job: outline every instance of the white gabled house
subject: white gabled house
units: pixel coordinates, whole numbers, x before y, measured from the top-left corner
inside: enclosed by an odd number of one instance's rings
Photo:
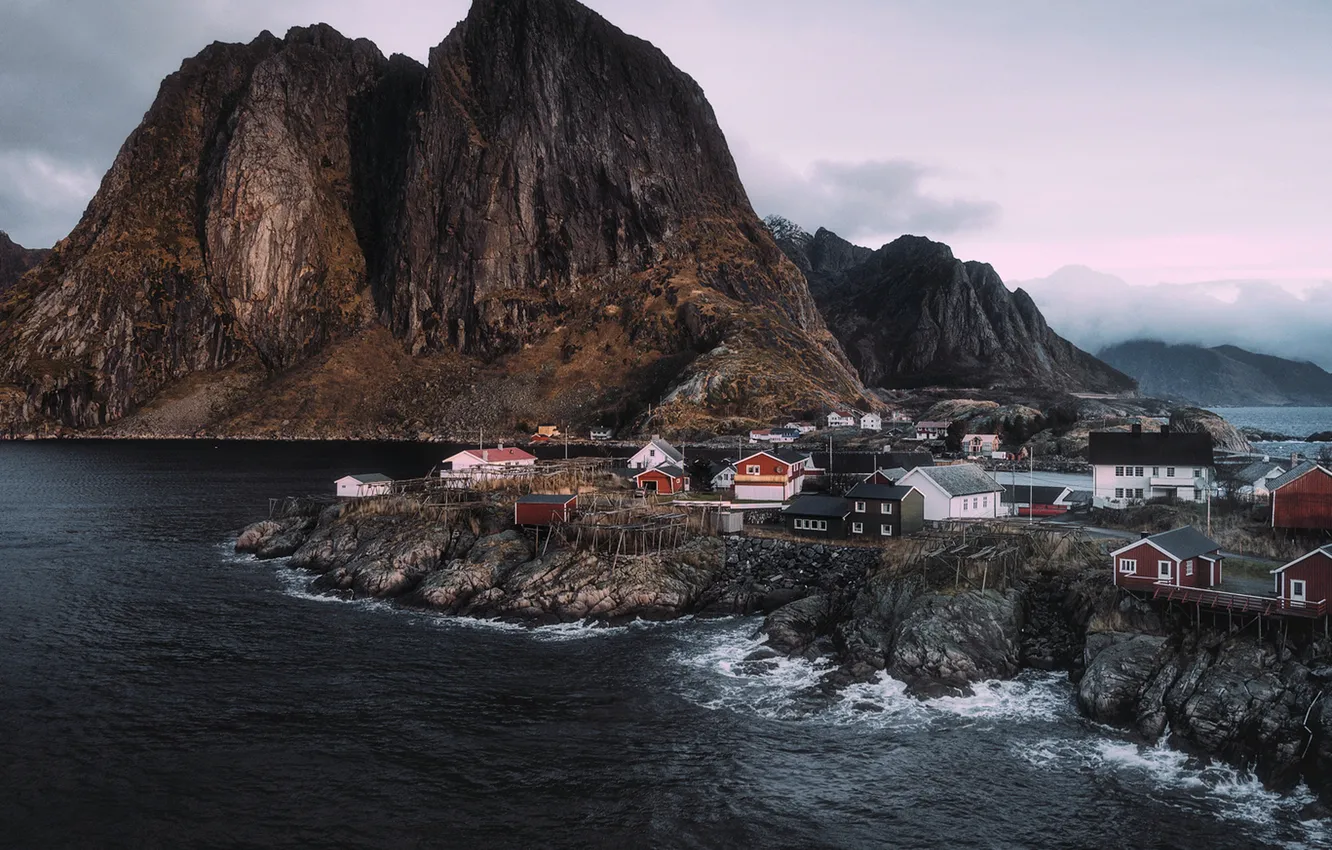
[[[710,466],[711,477],[710,481],[711,485],[714,490],[723,490],[732,488],[735,484],[736,468],[735,463],[720,464],[722,463],[715,463]]]
[[[966,434],[963,439],[961,445],[964,452],[970,456],[988,456],[998,450],[1000,445],[1000,437],[996,434]]]
[[[974,464],[956,464],[947,466],[916,467],[897,480],[897,486],[914,486],[925,498],[924,519],[929,521],[992,518],[1002,515],[1006,509],[1001,506],[1003,488],[994,478]]]
[[[682,453],[666,441],[654,435],[651,440],[630,458],[627,464],[629,468],[638,470],[649,469],[668,464],[684,466],[684,457]]]
[[[1159,433],[1144,433],[1140,425],[1134,424],[1129,431],[1092,432],[1089,436],[1088,456],[1093,468],[1093,502],[1096,507],[1121,508],[1150,499],[1172,497],[1181,501],[1203,502],[1207,499],[1213,476],[1213,439],[1209,434],[1172,431],[1168,425],[1162,426]]]
[[[862,430],[876,432],[881,431],[883,426],[881,416],[877,413],[870,412],[864,414],[860,417],[859,426]]]
[[[336,495],[341,498],[358,498],[379,495],[385,495],[391,492],[393,480],[387,476],[377,473],[348,475],[335,481]]]
[[[834,410],[827,415],[827,425],[829,428],[848,427],[853,427],[857,424],[858,416],[854,411]]]
[[[805,421],[794,421],[786,423],[785,427],[789,429],[795,429],[801,435],[807,434],[817,430],[817,426],[812,423]]]

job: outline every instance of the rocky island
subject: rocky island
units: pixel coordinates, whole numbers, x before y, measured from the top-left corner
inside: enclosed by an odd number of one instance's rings
[[[1102,546],[1074,535],[996,527],[972,531],[968,552],[1003,550],[1003,556],[977,559],[939,556],[937,542],[901,540],[882,546],[837,545],[767,535],[726,537],[692,534],[679,546],[627,557],[547,539],[543,546],[492,506],[447,519],[411,500],[392,499],[336,504],[299,503],[240,532],[235,548],[311,572],[316,590],[382,599],[448,614],[540,625],[576,621],[618,625],[637,619],[752,615],[765,644],[746,664],[793,656],[831,661],[822,681],[827,690],[890,675],[921,698],[964,693],[981,681],[1011,678],[1028,669],[1068,671],[1081,710],[1092,720],[1122,727],[1147,743],[1167,736],[1172,745],[1249,768],[1277,788],[1305,781],[1325,795],[1332,791],[1332,703],[1322,694],[1332,683],[1332,644],[1320,633],[1226,627],[1224,621],[1195,621],[1189,611],[1136,599],[1113,586]]]

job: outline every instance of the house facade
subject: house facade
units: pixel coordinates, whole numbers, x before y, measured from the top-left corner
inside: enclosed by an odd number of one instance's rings
[[[336,496],[340,498],[358,498],[379,495],[386,495],[392,491],[392,479],[385,475],[376,473],[343,476],[335,481]]]
[[[1096,507],[1120,508],[1150,499],[1172,497],[1182,501],[1200,502],[1207,499],[1213,480],[1213,442],[1210,434],[1177,432],[1164,425],[1159,433],[1144,433],[1138,424],[1127,432],[1091,432],[1089,446],[1089,459],[1093,467],[1093,496]]]
[[[713,490],[728,490],[734,487],[736,472],[736,467],[734,463],[724,464],[716,463],[711,466],[711,473],[710,483]]]
[[[870,412],[864,414],[860,417],[859,424],[862,431],[866,431],[877,432],[882,430],[883,425],[881,416],[877,413]]]
[[[523,449],[501,447],[486,449],[465,450],[445,459],[439,466],[439,477],[447,479],[452,478],[461,481],[477,478],[500,478],[512,475],[521,475],[532,471],[538,458]]]
[[[1274,528],[1314,530],[1332,529],[1332,471],[1314,461],[1304,461],[1270,484],[1271,498],[1272,524]]]
[[[689,477],[680,466],[673,464],[665,464],[643,470],[633,477],[637,488],[646,492],[668,495],[689,491]]]
[[[749,441],[753,443],[765,442],[773,444],[793,444],[800,435],[799,429],[785,428],[771,428],[751,431]]]
[[[627,466],[631,469],[648,469],[665,464],[684,465],[684,458],[681,452],[660,437],[655,436],[628,460]]]
[[[788,450],[775,450],[754,452],[737,462],[734,484],[734,495],[737,500],[760,501],[785,501],[801,493],[803,489],[805,476],[812,466],[812,459],[809,454]]]
[[[913,486],[924,495],[924,519],[930,521],[957,519],[981,519],[998,517],[1002,514],[1001,499],[1003,489],[994,478],[974,464],[957,464],[949,466],[918,467],[910,471],[897,482],[898,486]]]
[[[827,425],[829,428],[848,427],[853,427],[857,424],[858,418],[857,414],[852,411],[846,411],[834,410],[827,415]]]
[[[803,421],[794,421],[786,423],[785,428],[794,429],[801,435],[807,434],[817,430],[817,426],[811,422]]]
[[[1313,551],[1273,571],[1276,595],[1281,599],[1284,607],[1296,607],[1311,606],[1326,602],[1332,595],[1332,543]]]
[[[939,421],[921,421],[916,423],[915,428],[915,438],[918,440],[932,440],[943,439],[951,426],[951,422]]]
[[[1000,437],[995,434],[966,434],[962,442],[962,448],[965,453],[973,457],[992,454],[1000,448]]]
[[[854,486],[846,495],[849,511],[846,520],[847,535],[852,538],[869,537],[887,538],[904,536],[920,531],[924,524],[924,496],[912,486],[888,486],[865,482]]]
[[[613,435],[612,429],[604,427],[597,427],[590,430],[590,439],[597,441],[603,441],[612,439]]]
[[[782,510],[782,521],[786,531],[799,536],[837,539],[846,537],[848,507],[848,500],[838,497],[815,495],[801,495],[792,499]]]
[[[1121,588],[1136,590],[1151,590],[1160,585],[1201,588],[1217,587],[1222,581],[1222,559],[1219,545],[1192,527],[1186,526],[1174,530],[1141,538],[1117,549],[1111,553],[1114,583]]]

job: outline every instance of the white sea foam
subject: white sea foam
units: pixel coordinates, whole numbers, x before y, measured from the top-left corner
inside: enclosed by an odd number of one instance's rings
[[[765,718],[788,720],[806,718],[811,710],[808,699],[828,668],[827,662],[812,662],[802,659],[774,658],[750,661],[744,660],[762,646],[754,634],[754,621],[741,621],[722,628],[711,627],[700,631],[679,633],[683,646],[671,656],[686,672],[684,684],[686,698],[707,709],[749,712]]]
[[[1257,826],[1272,842],[1292,847],[1325,846],[1329,835],[1326,821],[1298,821],[1298,812],[1315,798],[1304,785],[1287,795],[1266,789],[1252,772],[1205,761],[1169,747],[1164,737],[1154,746],[1145,746],[1119,739],[1097,737],[1085,739],[1048,739],[1035,743],[1013,743],[1014,754],[1035,767],[1045,770],[1083,770],[1112,775],[1121,782],[1145,786],[1157,801],[1186,810],[1203,810],[1216,817]],[[1270,834],[1279,826],[1304,834],[1297,838]]]

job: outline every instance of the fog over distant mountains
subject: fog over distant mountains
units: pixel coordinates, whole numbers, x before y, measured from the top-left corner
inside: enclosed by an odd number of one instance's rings
[[[1149,339],[1208,347],[1230,344],[1252,351],[1298,360],[1308,360],[1332,371],[1332,280],[1305,286],[1298,296],[1272,281],[1238,280],[1142,286],[1131,285],[1117,277],[1080,266],[1067,266],[1044,278],[1006,283],[1011,288],[1026,289],[1054,329],[1077,346],[1093,352],[1125,341]]]

